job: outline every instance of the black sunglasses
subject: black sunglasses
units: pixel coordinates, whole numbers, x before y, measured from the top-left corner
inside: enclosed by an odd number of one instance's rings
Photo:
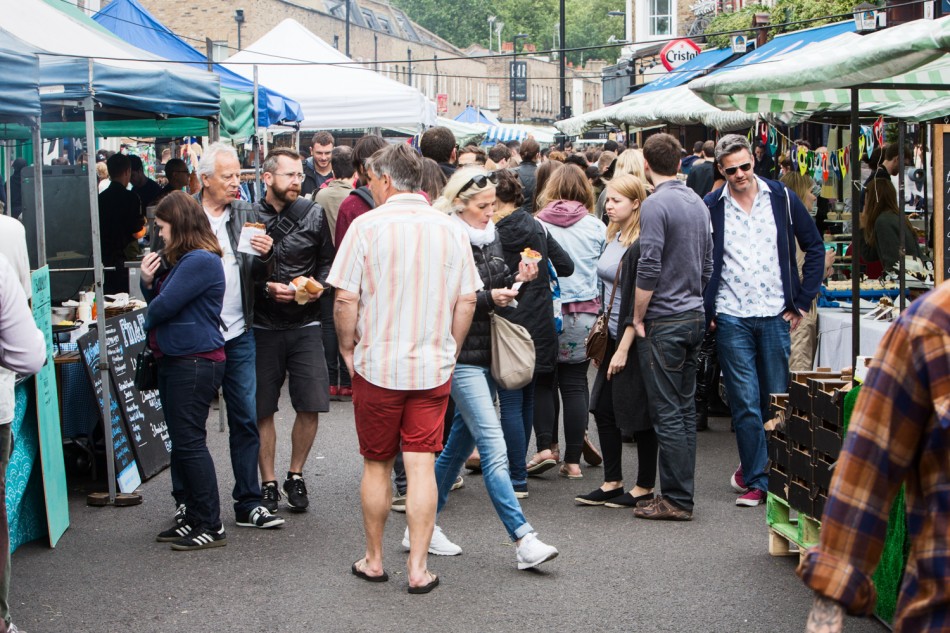
[[[726,175],[731,176],[735,175],[740,168],[744,172],[749,172],[752,168],[752,162],[748,162],[740,165],[727,168],[723,168]]]
[[[497,184],[497,177],[494,172],[487,174],[480,174],[473,177],[460,189],[458,194],[459,196],[474,185],[480,188],[484,188],[489,182],[493,185]]]

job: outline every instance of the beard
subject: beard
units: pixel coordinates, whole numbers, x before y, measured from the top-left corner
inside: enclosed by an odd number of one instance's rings
[[[292,204],[299,197],[300,191],[300,184],[293,184],[286,188],[281,188],[275,183],[271,185],[270,190],[273,194],[275,198],[286,206]]]

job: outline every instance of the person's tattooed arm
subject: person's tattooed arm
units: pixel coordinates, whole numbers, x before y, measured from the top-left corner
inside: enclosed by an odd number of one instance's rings
[[[841,605],[834,601],[819,595],[817,595],[810,611],[806,625],[806,633],[840,633],[843,629],[843,624],[845,616],[845,612]]]

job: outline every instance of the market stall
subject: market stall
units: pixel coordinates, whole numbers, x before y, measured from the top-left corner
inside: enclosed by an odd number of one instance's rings
[[[289,96],[301,104],[305,116],[300,126],[303,130],[413,127],[417,130],[434,125],[436,120],[436,105],[415,88],[387,78],[342,54],[296,21],[285,19],[261,38],[224,62],[224,67],[248,79],[254,79],[254,66],[258,65],[259,82]]]

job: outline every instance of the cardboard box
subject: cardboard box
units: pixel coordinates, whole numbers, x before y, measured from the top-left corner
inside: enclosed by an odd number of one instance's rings
[[[810,486],[813,473],[812,456],[808,447],[791,442],[789,445],[789,474],[803,481]]]
[[[809,384],[812,394],[812,414],[836,425],[840,428],[843,427],[843,408],[844,396],[851,388],[851,380],[822,380],[810,379]]]
[[[789,478],[787,473],[778,464],[773,463],[768,476],[768,491],[781,499],[787,501],[788,499],[788,492]]]
[[[813,438],[812,423],[809,415],[808,418],[795,414],[788,418],[786,424],[786,431],[789,441],[806,447],[811,448],[813,444]]]
[[[823,453],[836,459],[841,450],[843,442],[843,436],[840,428],[821,418],[813,417],[812,421],[813,433],[813,447],[819,452]]]
[[[819,379],[840,379],[841,374],[837,372],[833,372],[828,368],[820,368],[816,371],[812,372],[792,372],[789,388],[789,405],[793,408],[797,409],[809,415],[812,413],[811,406],[811,395],[808,383],[808,378]]]
[[[813,517],[813,501],[811,495],[810,485],[806,482],[792,475],[789,479],[788,492],[788,501],[790,506],[799,512]]]

